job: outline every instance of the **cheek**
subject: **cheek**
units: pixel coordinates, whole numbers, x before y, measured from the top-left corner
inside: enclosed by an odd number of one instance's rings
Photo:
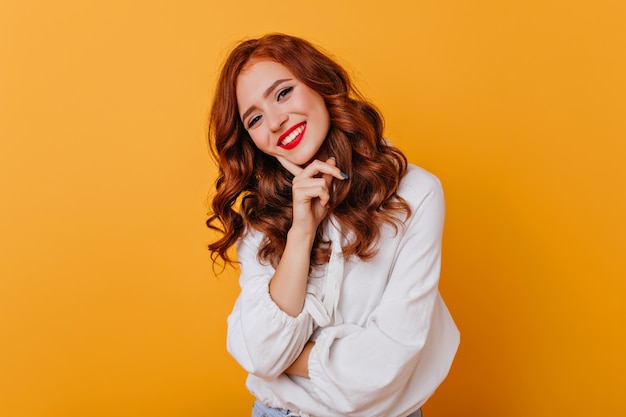
[[[297,95],[293,97],[293,106],[299,110],[309,113],[321,114],[326,108],[323,98],[317,94],[311,91],[307,91]]]
[[[258,147],[259,143],[259,136],[256,130],[255,130],[251,132],[248,132],[248,135],[251,140],[256,147]]]
[[[319,114],[320,118],[325,119],[329,119],[328,109],[327,108],[324,101],[321,97],[318,97],[313,100],[312,101],[311,105],[315,108],[317,114]]]
[[[260,150],[264,152],[266,152],[267,145],[267,141],[265,137],[261,131],[261,129],[255,129],[251,134],[249,131],[249,135],[254,145]]]
[[[325,129],[328,130],[330,126],[330,116],[327,108],[322,99],[321,103],[318,103],[318,111],[320,120]]]

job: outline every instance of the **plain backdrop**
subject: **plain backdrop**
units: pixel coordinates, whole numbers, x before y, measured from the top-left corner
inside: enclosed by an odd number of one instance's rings
[[[327,50],[346,66],[365,95],[378,105],[387,119],[386,135],[417,164],[440,176],[446,193],[447,209],[441,290],[462,333],[461,347],[449,377],[424,408],[426,417],[626,416],[625,238],[626,144],[626,3],[620,0],[568,1],[560,0],[290,1],[2,0],[0,7],[0,415],[8,417],[138,416],[147,417],[249,416],[252,399],[244,387],[245,374],[225,351],[225,321],[238,291],[235,267],[215,276],[205,247],[212,237],[204,224],[216,171],[206,146],[206,121],[218,68],[236,41],[276,31],[305,37]]]

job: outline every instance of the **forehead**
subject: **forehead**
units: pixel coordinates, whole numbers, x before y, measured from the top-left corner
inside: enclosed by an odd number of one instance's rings
[[[294,75],[283,65],[274,61],[262,60],[264,61],[254,61],[246,65],[236,80],[236,91],[238,106],[242,109],[256,101],[263,99],[263,94],[269,86],[277,80],[282,79],[295,79]]]

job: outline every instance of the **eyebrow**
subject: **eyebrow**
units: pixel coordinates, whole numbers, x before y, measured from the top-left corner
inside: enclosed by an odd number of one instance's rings
[[[263,94],[263,98],[266,99],[276,87],[282,83],[287,81],[291,81],[293,79],[280,79],[278,80],[277,80],[268,87]],[[252,106],[246,110],[241,117],[242,121],[246,119],[246,118],[255,108],[255,106]]]

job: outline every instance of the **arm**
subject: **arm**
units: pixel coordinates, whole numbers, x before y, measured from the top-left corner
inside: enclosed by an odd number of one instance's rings
[[[342,178],[341,173],[334,165],[334,159],[324,163],[317,160],[304,169],[285,161],[280,161],[295,173],[293,184],[294,216],[291,229],[288,234],[286,248],[275,271],[269,265],[261,265],[257,259],[257,250],[263,237],[252,231],[238,244],[238,257],[241,267],[240,285],[242,290],[228,319],[228,350],[247,372],[266,379],[274,379],[282,373],[297,359],[312,333],[314,324],[310,316],[303,311],[308,279],[310,254],[317,227],[326,213],[330,186],[333,176]]]
[[[305,378],[309,378],[308,364],[310,353],[316,343],[308,341],[301,353],[298,357],[292,364],[292,365],[285,370],[285,373],[292,375],[301,377]]]
[[[278,157],[279,162],[294,175],[292,184],[293,206],[293,215],[292,226],[288,233],[285,250],[270,283],[270,296],[283,311],[295,318],[303,309],[306,293],[310,263],[310,255],[318,226],[327,213],[327,206],[330,199],[330,190],[333,178],[344,180],[340,170],[335,166],[335,161],[332,157],[325,162],[316,160],[303,169],[282,157]]]
[[[285,250],[275,273],[270,282],[269,286],[270,296],[282,311],[295,318],[301,312],[304,305],[310,262],[310,255],[315,234],[312,235],[291,229],[288,234]]]
[[[270,296],[269,285],[275,270],[269,265],[260,263],[257,258],[257,250],[264,236],[259,232],[249,230],[236,247],[241,271],[239,279],[241,290],[231,313],[228,318],[227,347],[228,351],[246,371],[259,377],[270,380],[275,379],[296,359],[313,332],[315,324],[311,316],[304,312],[294,317],[282,311]]]

